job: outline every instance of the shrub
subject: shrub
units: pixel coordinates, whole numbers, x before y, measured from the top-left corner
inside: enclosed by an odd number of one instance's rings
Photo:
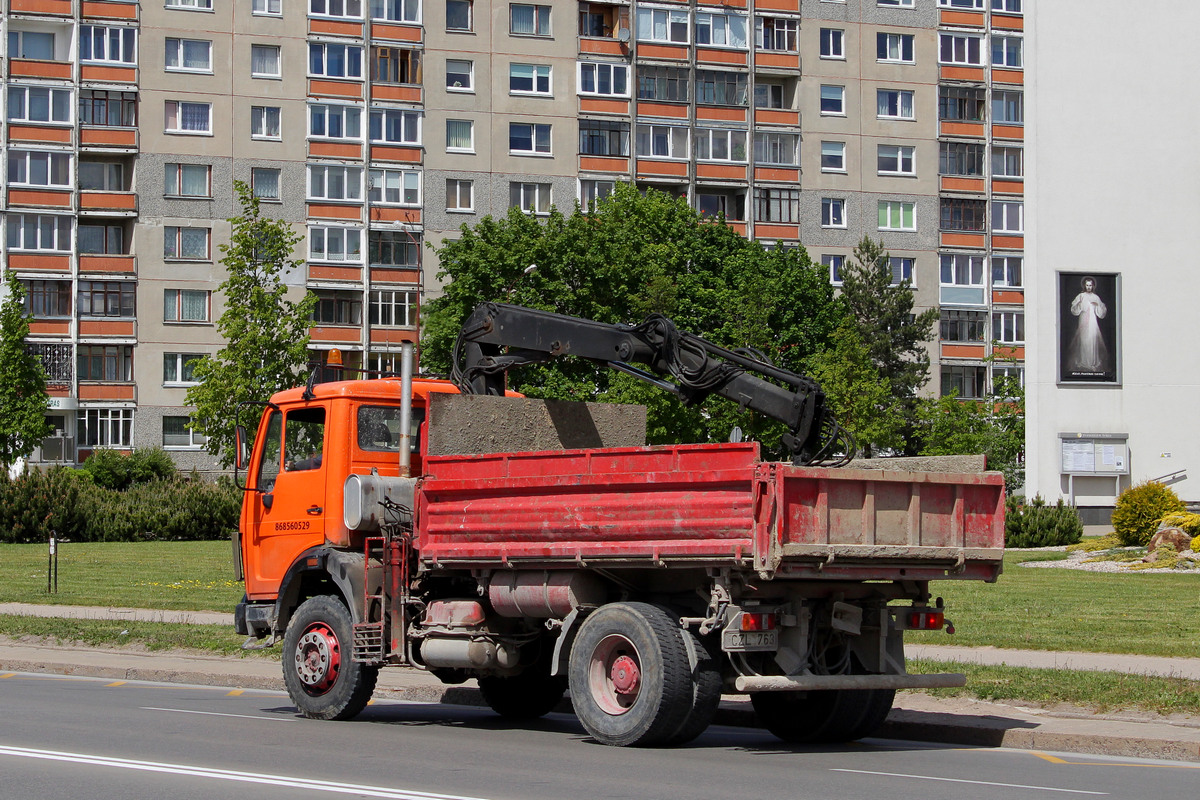
[[[177,473],[174,463],[166,452],[159,448],[137,448],[127,455],[109,448],[99,448],[84,462],[82,469],[93,481],[97,486],[115,490],[123,490],[133,485],[174,477]]]
[[[94,488],[76,470],[64,467],[54,467],[47,471],[31,469],[11,481],[6,473],[0,481],[0,541],[12,543],[30,543],[47,541],[52,531],[58,538],[83,539],[89,513],[90,497]]]
[[[226,478],[211,483],[194,475],[190,480],[176,478],[134,485],[124,492],[102,490],[88,524],[87,537],[93,541],[204,540],[227,538],[237,525],[242,493]]]
[[[1026,506],[1020,498],[1009,496],[1006,501],[1005,547],[1022,548],[1060,546],[1078,543],[1082,539],[1083,526],[1075,508],[1065,504],[1061,497],[1054,506],[1048,505],[1039,494]]]
[[[1200,514],[1188,512],[1168,513],[1161,521],[1161,526],[1166,527],[1178,527],[1190,536],[1195,537],[1200,535]]]
[[[1159,482],[1150,481],[1130,487],[1117,498],[1112,517],[1112,522],[1117,535],[1124,546],[1146,546],[1163,518],[1169,514],[1185,512],[1185,505],[1172,489]]]

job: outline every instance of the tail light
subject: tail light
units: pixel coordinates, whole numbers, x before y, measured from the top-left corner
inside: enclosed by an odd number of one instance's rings
[[[772,612],[744,612],[741,617],[741,631],[767,631],[776,629],[776,615]]]
[[[940,610],[922,609],[912,610],[907,613],[907,628],[913,630],[941,630],[945,623],[944,612]]]

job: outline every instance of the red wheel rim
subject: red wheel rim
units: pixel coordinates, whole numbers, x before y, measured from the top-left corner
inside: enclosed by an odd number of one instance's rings
[[[295,663],[297,674],[306,693],[314,696],[324,694],[337,682],[341,663],[340,643],[336,635],[329,626],[322,622],[317,622],[308,626],[299,639],[295,651]]]
[[[592,698],[598,707],[606,713],[615,716],[626,713],[637,701],[642,683],[640,656],[636,648],[628,638],[619,634],[610,634],[600,641],[593,651],[588,672],[588,688]]]

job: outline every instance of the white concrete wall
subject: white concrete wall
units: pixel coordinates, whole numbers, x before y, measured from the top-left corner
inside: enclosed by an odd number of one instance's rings
[[[1120,0],[1031,0],[1026,6],[1027,266],[1027,493],[1054,499],[1068,494],[1068,482],[1060,473],[1060,432],[1128,434],[1130,473],[1121,486],[1185,469],[1190,478],[1173,486],[1184,500],[1200,500],[1200,178],[1200,93],[1194,81],[1195,47],[1185,32],[1200,29],[1200,4],[1190,1],[1131,3]],[[1120,273],[1120,384],[1072,386],[1058,383],[1058,305],[1056,276],[1058,272]],[[1076,481],[1076,502],[1081,506],[1111,506],[1115,494],[1113,480]]]

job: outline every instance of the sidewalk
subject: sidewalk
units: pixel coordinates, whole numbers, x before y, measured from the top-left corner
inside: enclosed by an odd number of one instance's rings
[[[892,739],[1039,750],[1050,750],[1200,762],[1200,718],[1126,713],[1094,714],[1078,709],[1047,710],[958,698],[937,698],[917,692],[901,692],[878,737]],[[79,675],[124,680],[142,680],[279,690],[284,688],[278,660],[171,653],[162,654],[91,648],[32,645],[0,639],[0,671]],[[1108,671],[1200,677],[1200,659],[1150,659],[1137,656],[921,646],[911,648],[911,655],[922,658]],[[412,701],[480,706],[482,700],[472,683],[447,687],[428,674],[411,668],[382,669],[376,696]],[[15,604],[0,604],[0,613],[74,618],[145,619],[153,621],[232,625],[232,615],[206,612],[181,612]],[[715,724],[748,727],[756,725],[750,703],[742,696],[725,697]]]

